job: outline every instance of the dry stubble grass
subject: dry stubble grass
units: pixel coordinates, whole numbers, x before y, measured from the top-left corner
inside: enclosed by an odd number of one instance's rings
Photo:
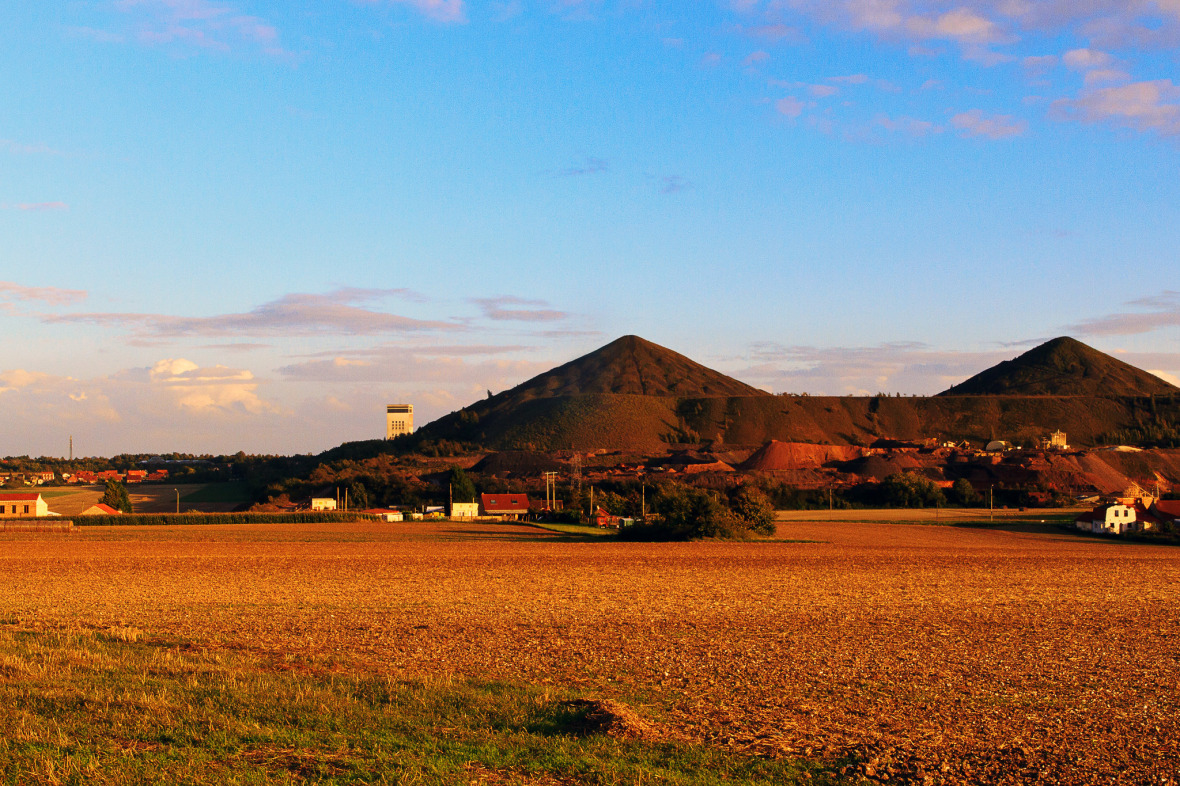
[[[0,621],[11,627],[138,629],[152,636],[279,657],[337,662],[352,670],[427,680],[453,674],[571,688],[589,696],[623,700],[689,739],[762,754],[859,761],[857,772],[881,779],[921,782],[1159,782],[1176,776],[1180,760],[1180,686],[1175,679],[1180,652],[1180,550],[1077,538],[1063,533],[1019,533],[890,524],[791,523],[780,526],[780,536],[817,543],[584,544],[527,528],[441,524],[234,527],[76,532],[67,536],[8,535],[0,537]]]

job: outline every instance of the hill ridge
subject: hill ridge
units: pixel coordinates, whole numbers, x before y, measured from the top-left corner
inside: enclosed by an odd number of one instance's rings
[[[1071,337],[1062,336],[1043,343],[1010,360],[1003,361],[938,394],[942,396],[1064,396],[1127,397],[1175,394],[1180,390],[1163,379],[1091,347]]]

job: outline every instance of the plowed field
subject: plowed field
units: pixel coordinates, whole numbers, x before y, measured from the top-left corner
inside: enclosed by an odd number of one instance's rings
[[[623,701],[677,735],[738,749],[848,763],[850,773],[896,783],[1156,783],[1176,777],[1180,759],[1180,549],[1109,542],[1053,532],[1015,532],[882,523],[780,523],[780,537],[817,542],[658,544],[584,543],[528,528],[496,525],[410,524],[97,529],[64,535],[0,534],[0,624],[11,627],[134,626],[153,636],[268,654],[331,658],[352,668],[408,676],[463,674],[572,687],[589,697]]]

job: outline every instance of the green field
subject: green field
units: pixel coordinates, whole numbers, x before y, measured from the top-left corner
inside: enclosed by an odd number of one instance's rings
[[[192,492],[181,497],[182,503],[201,504],[199,503],[240,504],[250,502],[251,498],[248,486],[244,483],[232,482],[214,483],[205,485]]]
[[[431,681],[399,679],[296,656],[262,657],[189,645],[186,641],[148,639],[137,629],[35,631],[0,622],[0,724],[5,730],[0,746],[0,781],[7,783],[108,784],[143,783],[400,783],[777,784],[834,782],[821,771],[785,761],[752,757],[679,741],[647,741],[634,734],[607,734],[613,715],[602,725],[602,706],[569,701],[577,696],[564,690],[450,677]]]

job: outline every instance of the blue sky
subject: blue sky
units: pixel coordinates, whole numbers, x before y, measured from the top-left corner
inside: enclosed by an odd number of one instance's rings
[[[384,403],[413,401],[420,424],[631,332],[772,391],[934,393],[1039,341],[1066,333],[1177,381],[1180,314],[1180,3],[1175,0],[701,0],[687,4],[644,0],[291,0],[74,0],[0,6],[0,327],[0,454],[62,455],[69,434],[85,455],[127,451],[308,452],[381,433]]]

